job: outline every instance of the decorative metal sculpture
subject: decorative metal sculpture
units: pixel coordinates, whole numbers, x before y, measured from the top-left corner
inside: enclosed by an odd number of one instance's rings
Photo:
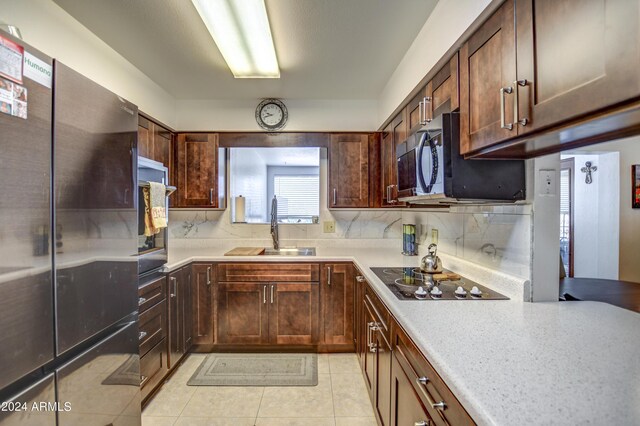
[[[588,161],[585,163],[585,167],[581,167],[581,172],[586,173],[585,182],[586,184],[590,184],[593,182],[592,173],[593,172],[597,171],[597,166],[592,166],[592,162]]]

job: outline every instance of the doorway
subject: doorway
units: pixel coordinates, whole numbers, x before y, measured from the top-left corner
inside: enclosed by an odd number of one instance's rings
[[[570,277],[574,277],[574,191],[574,182],[575,158],[568,158],[561,160],[560,191],[560,246],[561,260],[566,276]]]

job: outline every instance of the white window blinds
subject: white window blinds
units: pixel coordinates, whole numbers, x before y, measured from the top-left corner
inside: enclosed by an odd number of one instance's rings
[[[311,217],[319,215],[319,175],[274,175],[274,193],[277,197],[278,201],[278,217],[280,222],[287,222],[310,221]]]

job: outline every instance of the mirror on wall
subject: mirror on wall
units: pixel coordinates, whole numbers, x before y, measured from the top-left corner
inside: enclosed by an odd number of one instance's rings
[[[269,223],[271,219],[272,201],[275,195],[277,201],[277,221],[283,224],[309,224],[318,222],[320,198],[320,148],[285,147],[263,148],[242,148],[229,148],[230,173],[229,177],[231,209],[231,218],[234,223]]]

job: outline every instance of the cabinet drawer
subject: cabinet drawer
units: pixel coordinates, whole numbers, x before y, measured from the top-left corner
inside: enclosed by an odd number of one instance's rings
[[[376,322],[379,323],[381,334],[385,337],[387,341],[391,341],[391,320],[390,313],[369,285],[368,284],[365,288],[364,300],[372,309],[374,316],[377,316]]]
[[[393,345],[394,353],[405,372],[411,379],[413,386],[427,408],[436,425],[471,425],[475,424],[459,402],[430,364],[398,324],[394,324],[393,331]],[[439,403],[447,404],[444,410],[433,406]],[[422,383],[417,379],[426,378]]]
[[[162,302],[157,304],[143,313],[139,315],[139,351],[141,356],[143,356],[161,340],[166,337],[166,318],[167,312],[166,301],[163,300]]]
[[[166,277],[162,277],[145,283],[138,288],[139,302],[139,313],[141,314],[151,307],[155,305],[166,298]]]
[[[217,280],[225,282],[292,282],[319,281],[319,264],[291,263],[224,263],[217,266]]]
[[[167,364],[167,344],[166,339],[162,339],[158,344],[153,347],[148,353],[140,358],[140,364],[141,384],[140,382],[142,401],[146,398],[156,386],[156,385],[162,381],[168,371]]]

